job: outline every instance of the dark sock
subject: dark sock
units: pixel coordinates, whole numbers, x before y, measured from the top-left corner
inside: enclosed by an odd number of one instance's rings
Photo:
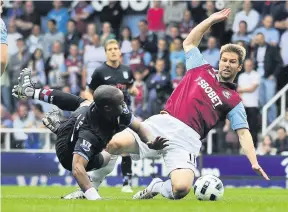
[[[132,161],[130,156],[123,156],[122,158],[121,167],[123,178],[123,186],[128,185],[132,186],[131,185],[132,171]]]
[[[47,103],[56,105],[58,107],[62,110],[71,111],[75,111],[85,99],[82,98],[68,93],[63,92],[59,90],[49,89],[36,89],[33,97],[34,99],[38,99]]]

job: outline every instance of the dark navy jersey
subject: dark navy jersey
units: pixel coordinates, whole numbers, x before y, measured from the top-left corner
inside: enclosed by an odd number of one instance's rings
[[[105,148],[107,144],[115,134],[121,131],[120,126],[129,126],[132,121],[132,115],[127,107],[123,109],[123,113],[118,117],[113,118],[112,120],[108,120],[104,119],[101,113],[100,114],[94,102],[89,106],[85,106],[78,109],[78,113],[75,113],[71,118],[75,119],[75,122],[72,134],[71,133],[70,142],[75,143],[74,152],[82,156],[89,161],[92,156],[101,152]]]
[[[121,90],[123,90],[122,91],[124,95],[124,100],[129,107],[131,104],[130,96],[128,92],[128,88],[133,85],[134,81],[134,78],[132,73],[130,67],[121,64],[118,68],[114,68],[104,63],[104,64],[95,70],[92,76],[91,83],[90,81],[89,88],[94,91],[100,86],[103,85],[110,85],[115,86]]]

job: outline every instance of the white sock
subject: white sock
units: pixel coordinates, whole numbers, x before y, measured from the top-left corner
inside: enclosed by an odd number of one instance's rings
[[[35,99],[39,100],[41,89],[35,89],[34,92],[33,99]]]
[[[92,187],[88,189],[84,194],[84,196],[85,196],[87,200],[94,200],[101,199],[100,195],[98,193],[95,188]]]
[[[162,185],[160,189],[160,190],[159,194],[160,192],[162,196],[167,198],[170,199],[174,199],[174,195],[173,194],[171,181],[170,179],[166,181],[162,184]],[[159,188],[157,185],[156,183],[155,187],[158,187],[158,190]],[[161,185],[160,182],[158,185]]]
[[[116,163],[118,157],[113,157],[113,155],[109,162],[106,166],[97,170],[92,171],[88,172],[88,173],[92,180],[93,187],[96,189],[98,189],[98,188],[107,175],[111,173],[113,170]]]

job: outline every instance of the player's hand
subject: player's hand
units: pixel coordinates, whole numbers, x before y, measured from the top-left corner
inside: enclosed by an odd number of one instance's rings
[[[169,140],[165,138],[158,136],[160,137],[158,137],[153,141],[148,142],[147,144],[150,149],[159,150],[161,150],[166,147],[169,146],[166,142]]]
[[[213,24],[220,22],[221,22],[227,19],[231,12],[231,9],[230,8],[226,8],[218,12],[214,13],[209,17],[213,22]]]
[[[255,164],[257,165],[252,165],[252,169],[259,175],[263,176],[265,180],[270,180],[270,179],[263,169],[258,165],[260,164]]]

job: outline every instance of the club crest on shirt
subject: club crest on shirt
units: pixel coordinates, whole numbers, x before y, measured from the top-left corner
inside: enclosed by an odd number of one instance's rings
[[[81,144],[80,145],[83,150],[87,152],[90,151],[90,147],[92,146],[91,143],[84,139],[83,138],[83,143]]]
[[[130,78],[129,77],[128,72],[126,71],[123,72],[123,77],[126,79]]]
[[[225,91],[222,91],[223,96],[227,98],[228,100],[230,98],[232,94],[228,91],[227,90],[223,90]]]

